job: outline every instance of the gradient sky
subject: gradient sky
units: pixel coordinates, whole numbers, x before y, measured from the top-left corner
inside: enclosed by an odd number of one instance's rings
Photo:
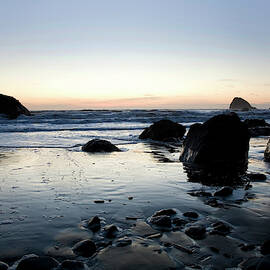
[[[234,96],[241,96],[253,104],[258,104],[262,107],[270,107],[270,22],[269,18],[270,0],[161,0],[51,0],[0,0],[0,92],[17,97],[31,109],[96,108],[199,108],[227,106]]]

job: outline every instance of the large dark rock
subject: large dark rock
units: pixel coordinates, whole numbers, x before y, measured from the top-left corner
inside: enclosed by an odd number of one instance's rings
[[[214,179],[218,181],[226,183],[226,180],[235,179],[245,173],[248,162],[248,155],[250,135],[247,127],[234,112],[229,114],[223,114],[215,116],[210,119],[203,124],[196,124],[192,125],[184,142],[183,149],[180,158],[186,168],[189,178],[195,180],[203,180]]]
[[[1,94],[0,95],[0,113],[5,114],[10,118],[13,119],[17,118],[20,114],[24,114],[25,115],[30,116],[30,113],[28,109],[21,104],[18,100],[13,97]]]
[[[270,134],[270,125],[263,119],[247,119],[243,122],[248,126],[250,134],[252,137],[263,136],[269,136]]]
[[[147,128],[140,134],[139,139],[149,139],[161,141],[167,141],[177,138],[175,139],[180,139],[184,136],[186,129],[183,125],[174,122],[170,120],[161,120],[157,122],[156,122],[149,127]]]
[[[108,141],[104,140],[96,139],[94,139],[90,141],[83,146],[82,147],[82,151],[89,152],[120,152],[121,150],[117,147]]]
[[[264,153],[264,160],[270,162],[270,138],[267,144],[267,146]]]
[[[250,103],[245,100],[244,99],[239,97],[235,97],[231,103],[229,108],[230,110],[247,111],[254,109],[256,109],[256,108],[251,106]]]

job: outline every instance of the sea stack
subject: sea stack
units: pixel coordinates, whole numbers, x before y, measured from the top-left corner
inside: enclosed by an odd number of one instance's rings
[[[21,104],[18,100],[13,97],[1,94],[0,95],[0,114],[4,114],[8,116],[8,118],[12,119],[16,119],[19,115],[23,114],[29,116],[30,116],[30,113],[28,109]]]
[[[257,109],[256,108],[251,106],[249,102],[248,102],[244,99],[240,97],[235,97],[231,103],[229,108],[230,110],[243,111],[248,111],[253,109]]]
[[[235,113],[231,113],[227,114],[223,114],[212,117],[203,124],[195,124],[191,126],[183,145],[183,149],[180,158],[186,168],[190,178],[210,178],[218,180],[232,179],[238,177],[246,171],[248,160],[248,153],[250,136],[247,125],[243,123]]]
[[[144,131],[140,134],[139,139],[150,139],[160,141],[170,141],[176,139],[182,139],[186,131],[186,128],[182,125],[172,121],[170,120],[164,119],[154,123],[149,127],[144,129]]]

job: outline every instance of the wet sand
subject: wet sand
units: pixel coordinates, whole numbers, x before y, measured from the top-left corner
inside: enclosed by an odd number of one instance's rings
[[[210,187],[188,181],[182,165],[178,160],[180,147],[140,143],[119,146],[124,152],[108,154],[86,154],[77,149],[40,148],[34,149],[1,149],[0,162],[0,260],[12,264],[26,254],[49,255],[61,262],[68,258],[82,261],[94,269],[185,269],[201,269],[212,266],[219,270],[228,267],[236,267],[245,258],[260,256],[260,246],[270,235],[270,197],[269,173],[266,181],[253,182],[251,189],[247,190],[242,186],[235,188],[231,196],[224,198],[218,198],[218,207],[207,205],[207,198],[193,196],[189,193],[202,190],[213,194],[218,187]],[[269,172],[270,165],[263,161],[263,150],[266,144],[266,138],[251,140],[249,171],[264,173]],[[167,228],[153,226],[149,221],[156,210],[173,208],[177,212],[172,218],[184,219],[188,224]],[[98,247],[98,252],[90,258],[78,257],[72,250],[72,246],[81,240],[91,238]],[[194,239],[185,233],[186,228],[199,224],[207,229],[203,239]],[[97,215],[101,218],[101,230],[94,233],[86,227],[87,219]],[[225,235],[211,234],[214,224],[221,221],[230,226],[230,232]],[[115,238],[109,239],[104,236],[103,227],[113,223],[119,228]],[[126,246],[117,246],[118,239],[126,237],[133,242]],[[198,213],[198,218],[187,218],[182,215],[189,210]],[[244,245],[254,245],[254,249],[247,251],[240,249]]]

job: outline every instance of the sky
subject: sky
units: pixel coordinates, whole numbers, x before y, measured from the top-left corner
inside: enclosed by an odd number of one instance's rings
[[[9,0],[0,0],[0,93],[14,96],[31,109],[140,108],[226,108],[235,96],[243,97],[253,105],[270,108],[270,23],[269,16],[270,4],[268,0],[136,0]]]

